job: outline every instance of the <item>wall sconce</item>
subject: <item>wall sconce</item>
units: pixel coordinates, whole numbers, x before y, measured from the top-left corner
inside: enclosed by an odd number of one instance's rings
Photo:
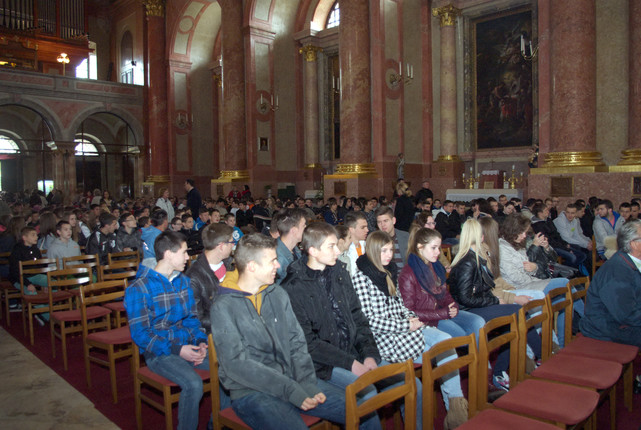
[[[66,53],[61,53],[57,58],[57,62],[62,63],[63,67],[63,76],[66,75],[66,63],[67,65],[70,61],[70,58],[68,57]]]
[[[520,40],[521,54],[525,60],[530,61],[535,58],[538,52],[538,46],[533,48],[531,40],[526,40],[523,34],[521,34],[521,42]]]
[[[264,115],[270,110],[276,112],[279,108],[279,102],[278,95],[275,96],[275,104],[274,101],[274,97],[273,93],[270,97],[269,103],[261,93],[260,97],[260,101],[258,107],[259,112]]]
[[[184,129],[193,124],[193,114],[191,115],[191,119],[189,118],[188,117],[186,113],[182,112],[178,112],[177,115],[175,122],[177,127],[180,129]]]
[[[392,72],[389,77],[389,82],[392,88],[396,88],[401,84],[410,85],[413,79],[414,79],[413,66],[406,62],[406,73],[403,77],[403,66],[401,61],[399,61],[398,66],[399,66],[398,70],[398,74]]]

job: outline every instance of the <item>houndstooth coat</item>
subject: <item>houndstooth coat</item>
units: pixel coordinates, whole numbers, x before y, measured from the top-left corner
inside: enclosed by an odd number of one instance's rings
[[[352,278],[353,284],[362,306],[362,310],[368,320],[382,359],[394,363],[417,358],[423,353],[425,346],[422,330],[410,331],[410,325],[409,318],[416,317],[414,313],[406,308],[398,291],[396,296],[387,296],[376,287],[369,278],[358,269]]]

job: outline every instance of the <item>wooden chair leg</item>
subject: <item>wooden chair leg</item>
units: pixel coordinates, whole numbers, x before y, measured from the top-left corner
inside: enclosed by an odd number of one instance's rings
[[[166,430],[172,430],[173,428],[172,406],[171,399],[171,388],[168,386],[163,386],[163,399],[165,419],[166,426]]]
[[[624,366],[625,367],[623,376],[624,392],[624,403],[627,408],[629,412],[632,412],[633,406],[633,384],[634,380],[633,371],[633,366],[632,361]]]
[[[116,370],[114,354],[114,345],[109,345],[108,353],[109,369],[111,388],[113,400],[113,404],[117,404],[117,389]]]
[[[29,309],[29,313],[28,317],[30,341],[31,346],[34,346],[34,331],[33,322],[34,314],[31,307]]]
[[[611,388],[609,396],[610,416],[610,424],[611,430],[616,430],[617,426],[616,402],[616,384],[615,386]]]
[[[141,382],[135,376],[134,383],[134,392],[135,414],[136,418],[137,430],[142,430],[141,402]]]
[[[90,352],[90,346],[85,343],[83,346],[84,354],[84,358],[86,374],[87,387],[91,389],[91,375],[89,354]]]
[[[63,359],[63,367],[66,372],[68,370],[67,349],[66,342],[66,338],[67,334],[65,324],[64,322],[61,322],[61,328],[60,326],[61,332],[61,343]]]

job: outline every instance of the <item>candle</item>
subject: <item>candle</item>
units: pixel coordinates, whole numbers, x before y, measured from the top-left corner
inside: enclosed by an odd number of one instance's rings
[[[263,96],[261,93],[260,99],[260,103],[262,106],[263,102]]]
[[[524,56],[525,54],[525,43],[523,35],[521,35],[521,51]]]
[[[270,103],[273,107],[274,100],[274,98],[273,94],[271,96]]]
[[[278,95],[276,95],[276,107],[280,106],[279,105]]]
[[[473,168],[471,166],[470,168],[470,172],[473,172]]]
[[[410,71],[410,78],[413,78],[414,74],[413,73],[413,66],[411,66]]]
[[[515,165],[513,163],[512,167],[512,171],[516,170],[515,169]]]
[[[402,75],[402,63],[403,62],[399,61],[399,75]]]
[[[462,176],[463,180],[465,180],[465,173],[463,173]]]

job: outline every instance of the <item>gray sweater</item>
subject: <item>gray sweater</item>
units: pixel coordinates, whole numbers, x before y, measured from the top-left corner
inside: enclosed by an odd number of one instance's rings
[[[78,243],[70,239],[65,243],[60,238],[56,238],[49,247],[47,251],[47,258],[56,258],[58,262],[59,268],[62,269],[62,262],[63,258],[72,257],[81,255],[80,250]]]

